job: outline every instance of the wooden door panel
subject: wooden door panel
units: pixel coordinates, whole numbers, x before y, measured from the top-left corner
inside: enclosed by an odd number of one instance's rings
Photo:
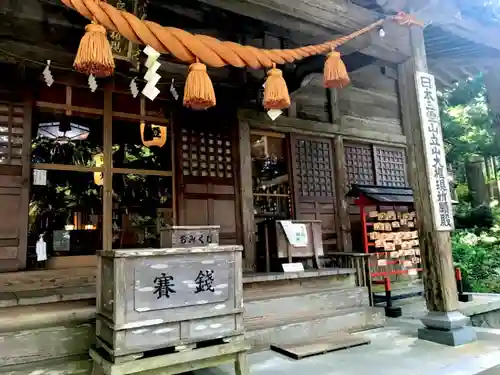
[[[291,143],[291,163],[294,189],[295,207],[295,217],[300,220],[321,220],[322,226],[323,238],[326,244],[335,244],[335,240],[338,232],[336,216],[336,202],[334,184],[333,145],[330,139],[324,138],[292,135],[290,139]]]
[[[203,113],[197,113],[197,121],[191,122],[194,124],[202,122],[204,127],[196,127],[196,125],[176,126],[176,154],[180,164],[177,170],[176,187],[179,199],[178,210],[179,225],[220,225],[220,244],[238,244],[241,236],[239,232],[241,217],[239,213],[237,179],[238,161],[237,141],[235,131],[231,127],[218,126],[210,128]],[[179,118],[179,123],[186,122],[186,118]]]
[[[235,235],[236,231],[236,223],[235,219],[236,215],[236,206],[234,200],[221,200],[217,199],[212,201],[213,203],[213,222],[218,224],[221,228],[220,229],[221,233],[231,234]]]
[[[29,184],[30,168],[29,159],[30,147],[31,109],[30,105],[18,104],[6,102],[0,102],[0,271],[12,271],[24,268],[26,263],[29,195]]]
[[[183,223],[180,225],[209,225],[210,219],[209,221],[208,202],[209,201],[197,199],[184,199],[183,203],[184,219]]]
[[[22,201],[21,197],[22,189],[18,188],[6,188],[0,187],[0,208],[1,212],[0,225],[0,239],[18,239],[20,234],[19,225],[19,217],[21,213],[22,205]]]

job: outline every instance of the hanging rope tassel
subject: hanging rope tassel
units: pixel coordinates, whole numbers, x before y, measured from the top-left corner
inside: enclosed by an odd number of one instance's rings
[[[342,88],[346,86],[350,83],[350,79],[348,75],[346,67],[341,58],[340,52],[335,51],[329,53],[324,66],[324,88]]]
[[[107,77],[113,74],[115,66],[111,47],[107,38],[106,29],[101,25],[93,23],[86,26],[86,32],[81,40],[73,66],[79,72],[98,77]]]
[[[207,109],[216,105],[216,100],[213,86],[207,71],[206,65],[197,61],[197,62],[190,65],[188,74],[185,85],[183,102],[185,107],[197,110]]]
[[[268,71],[267,75],[267,79],[265,83],[264,94],[264,99],[263,104],[265,109],[284,109],[289,107],[291,102],[286,82],[283,77],[282,71],[280,69],[276,69],[275,64],[273,64],[273,68]]]

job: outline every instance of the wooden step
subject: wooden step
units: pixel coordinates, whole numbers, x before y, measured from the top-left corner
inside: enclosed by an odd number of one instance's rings
[[[300,359],[312,356],[354,347],[369,344],[370,340],[364,337],[357,335],[356,336],[345,332],[339,332],[327,337],[297,341],[299,342],[283,344],[272,344],[271,349],[279,353],[295,359]]]
[[[244,286],[244,301],[247,302],[255,300],[273,298],[277,296],[292,295],[298,292],[302,292],[312,293],[318,290],[323,290],[341,288],[347,288],[356,287],[354,273],[353,271],[343,269],[338,274],[324,275],[324,271],[318,273],[318,276],[312,277],[292,277],[298,275],[285,275],[282,273],[278,276],[282,277],[286,276],[290,278],[280,279],[273,279],[273,274],[265,274],[252,277],[247,277]],[[303,273],[310,276],[311,271]]]
[[[246,331],[246,337],[255,346],[256,350],[268,349],[269,345],[274,344],[288,343],[309,338],[322,337],[341,331],[352,332],[381,327],[385,325],[385,315],[383,309],[377,308],[358,308],[341,309],[332,311],[314,312],[300,316],[278,316],[263,318],[246,319],[244,323]]]
[[[272,298],[264,300],[258,300],[246,302],[244,306],[245,310],[244,315],[245,319],[263,318],[264,319],[271,318],[275,316],[281,319],[284,317],[303,316],[312,313],[314,314],[323,312],[356,307],[369,306],[368,294],[366,288],[353,287],[349,288],[322,290],[312,293],[307,291],[299,292],[295,295],[288,295],[282,296],[278,294]]]

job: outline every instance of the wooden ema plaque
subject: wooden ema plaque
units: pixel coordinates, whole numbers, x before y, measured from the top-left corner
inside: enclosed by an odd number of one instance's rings
[[[171,226],[161,231],[160,242],[162,248],[188,248],[204,246],[219,246],[219,238],[220,226]]]
[[[372,263],[371,267],[373,271],[372,275],[376,277],[394,277],[398,279],[406,275],[411,276],[417,275],[421,267],[418,233],[416,229],[416,217],[414,212],[402,212],[394,210],[389,210],[385,211],[370,211],[367,216],[367,232],[369,251],[377,255],[376,263]]]

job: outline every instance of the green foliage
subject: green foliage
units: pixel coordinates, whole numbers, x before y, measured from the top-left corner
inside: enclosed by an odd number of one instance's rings
[[[495,131],[490,113],[487,105],[485,84],[482,75],[457,84],[454,88],[440,94],[441,115],[447,160],[452,166],[455,176],[457,198],[459,202],[456,208],[455,223],[457,229],[452,236],[453,256],[456,265],[461,267],[465,282],[466,290],[476,292],[500,293],[500,212],[498,207],[478,207],[471,210],[471,198],[466,181],[465,170],[465,162],[472,156],[479,156],[487,158],[500,156],[500,149],[495,146]]]
[[[456,265],[461,268],[463,277],[466,284],[466,290],[481,293],[500,293],[500,227],[497,223],[491,230],[482,232],[478,235],[472,231],[468,230],[458,230],[452,235],[453,257]]]
[[[441,116],[447,159],[453,168],[458,182],[465,182],[465,162],[471,155],[478,155],[484,157],[495,157],[500,155],[500,151],[495,142],[495,131],[486,98],[486,90],[483,77],[479,76],[468,80],[456,85],[453,89],[440,93],[440,100]]]

